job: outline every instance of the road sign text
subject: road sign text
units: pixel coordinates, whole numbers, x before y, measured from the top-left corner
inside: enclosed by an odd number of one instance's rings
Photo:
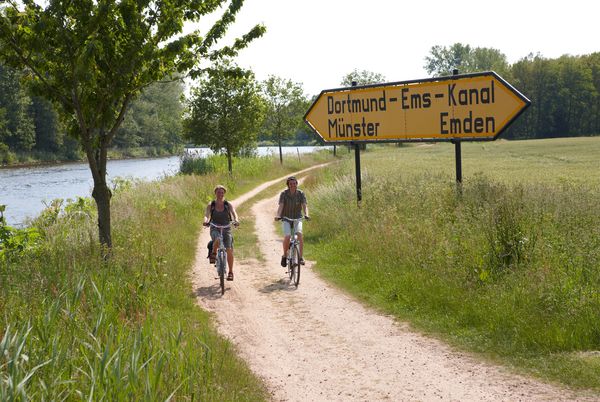
[[[471,140],[484,139],[494,139],[529,105],[530,101],[518,92],[493,72],[487,72],[460,76],[445,77],[420,81],[401,82],[362,87],[342,88],[338,90],[323,91],[310,108],[305,117],[306,122],[327,142],[344,141],[425,141],[446,140],[463,138]]]

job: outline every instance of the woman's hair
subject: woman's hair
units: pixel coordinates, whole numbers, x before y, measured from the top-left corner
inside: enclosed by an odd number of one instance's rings
[[[291,176],[289,177],[288,177],[286,181],[286,185],[289,187],[290,180],[291,181],[296,181],[297,183],[297,180],[295,176]]]
[[[227,189],[222,185],[217,185],[214,190],[215,194],[218,189],[223,189],[224,193],[226,193]]]

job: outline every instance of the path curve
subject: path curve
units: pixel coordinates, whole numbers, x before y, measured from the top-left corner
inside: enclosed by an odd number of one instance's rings
[[[198,304],[204,309],[214,314],[219,332],[230,339],[255,373],[265,381],[274,401],[561,401],[585,400],[568,391],[512,374],[501,368],[481,362],[465,353],[455,351],[441,342],[414,332],[407,325],[365,307],[321,280],[311,269],[312,262],[308,261],[301,275],[301,282],[298,290],[290,285],[283,268],[279,264],[281,252],[281,240],[273,221],[277,206],[277,195],[253,205],[252,212],[255,216],[260,249],[268,262],[262,263],[255,260],[236,261],[235,282],[227,282],[226,294],[221,297],[217,280],[206,258],[206,245],[209,239],[208,231],[203,231],[199,239],[192,280]],[[236,207],[273,184],[285,182],[283,177],[266,183],[232,201]],[[296,173],[305,173],[319,165]],[[305,230],[311,230],[309,221]]]

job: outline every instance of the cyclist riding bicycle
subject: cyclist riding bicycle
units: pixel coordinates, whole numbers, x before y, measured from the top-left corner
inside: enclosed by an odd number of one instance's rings
[[[275,219],[278,220],[284,217],[292,219],[297,219],[301,218],[304,213],[305,219],[309,219],[307,201],[304,192],[298,189],[298,182],[295,176],[290,176],[286,181],[287,189],[280,193],[278,210]],[[283,221],[284,240],[283,241],[283,252],[281,260],[281,267],[287,267],[287,259],[286,255],[289,247],[291,235],[291,226],[290,222]],[[300,264],[304,265],[303,250],[302,221],[296,222],[296,231],[298,234],[300,258]]]
[[[227,225],[231,223],[236,227],[239,225],[238,216],[233,205],[225,200],[226,188],[221,185],[217,185],[214,190],[216,199],[207,204],[203,225],[208,227],[211,222],[217,225]],[[229,272],[227,278],[228,281],[233,281],[234,277],[233,268],[234,259],[233,246],[233,237],[231,232],[231,228],[223,229],[223,239],[227,254],[227,263],[229,267]],[[218,240],[219,236],[219,229],[211,227],[210,233],[212,241],[212,247],[209,251],[209,259],[211,264],[215,262],[216,252],[219,246]]]

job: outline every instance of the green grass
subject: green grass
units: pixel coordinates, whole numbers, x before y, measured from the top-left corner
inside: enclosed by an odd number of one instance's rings
[[[600,137],[567,139],[463,144],[463,175],[462,196],[456,189],[452,144],[425,145],[402,147],[371,147],[362,156],[363,178],[363,200],[359,209],[356,205],[353,161],[349,160],[334,170],[324,171],[307,190],[314,220],[306,234],[308,258],[315,259],[320,273],[367,302],[455,345],[544,378],[571,386],[600,390],[600,297],[600,171],[597,157],[600,153]]]
[[[219,171],[203,176],[189,175],[166,178],[161,183],[134,183],[119,181],[114,193],[112,208],[113,248],[110,259],[103,261],[98,245],[94,205],[88,200],[79,200],[66,206],[61,213],[59,207],[45,211],[34,223],[42,235],[40,242],[21,251],[2,255],[0,269],[0,400],[168,400],[266,400],[269,396],[263,385],[237,356],[232,344],[216,335],[209,315],[196,306],[189,274],[195,255],[197,238],[201,229],[201,218],[216,183],[228,185],[230,199],[267,179],[278,177],[328,158],[324,155],[315,155],[281,165],[275,160],[236,160],[233,176]],[[236,242],[241,248],[248,247],[244,230],[240,229]],[[266,169],[261,173],[254,170],[257,164]]]

